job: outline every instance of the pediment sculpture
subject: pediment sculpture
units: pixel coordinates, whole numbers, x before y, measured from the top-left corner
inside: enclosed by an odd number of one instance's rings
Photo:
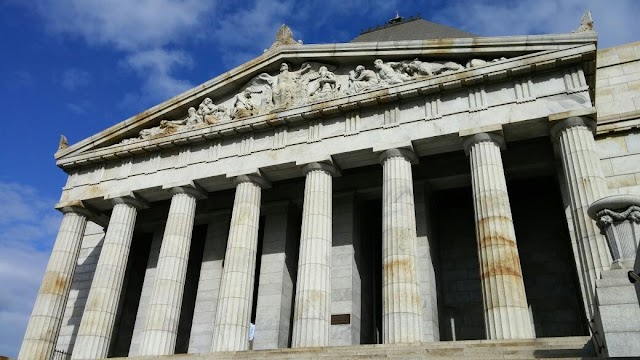
[[[209,97],[205,98],[197,108],[190,107],[185,118],[174,120],[162,120],[158,126],[141,130],[137,137],[126,139],[120,143],[125,144],[140,140],[152,139],[187,130],[226,122],[243,118],[276,112],[298,106],[360,93],[367,91],[463,70],[505,60],[503,56],[497,59],[487,60],[474,58],[467,61],[465,65],[451,61],[422,61],[418,59],[395,61],[375,60],[371,69],[359,64],[352,70],[344,70],[332,65],[316,62],[304,62],[297,71],[292,70],[287,62],[281,63],[277,74],[262,73],[254,77],[236,94],[223,100],[217,104]]]

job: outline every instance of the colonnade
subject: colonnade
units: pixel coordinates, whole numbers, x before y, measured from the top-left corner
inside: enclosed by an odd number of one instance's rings
[[[533,337],[501,155],[504,141],[499,131],[464,134],[464,148],[470,158],[477,242],[480,266],[487,339],[512,339]],[[422,342],[422,303],[417,272],[416,229],[412,165],[419,160],[409,147],[384,150],[379,156],[383,171],[382,206],[382,311],[384,344]],[[304,166],[305,185],[291,347],[328,347],[331,319],[332,182],[338,170],[331,162],[314,162]],[[248,350],[248,337],[254,290],[262,189],[270,187],[270,183],[257,173],[235,177],[235,196],[213,332],[211,352]],[[144,323],[140,355],[164,355],[174,353],[197,199],[208,196],[195,183],[165,187],[172,195],[151,297]],[[131,192],[112,198],[114,206],[76,339],[72,360],[107,358],[138,210],[150,205]],[[565,180],[570,191],[581,256],[585,261],[583,272],[590,284],[606,262],[607,254],[593,224],[585,214],[591,199],[601,196],[606,187],[599,166],[589,118],[568,118],[553,128],[554,137],[558,139]],[[54,349],[89,213],[82,206],[66,206],[62,223],[29,324],[18,359],[49,359]]]

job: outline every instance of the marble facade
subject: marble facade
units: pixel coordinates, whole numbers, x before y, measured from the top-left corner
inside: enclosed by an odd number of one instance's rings
[[[593,202],[621,189],[640,195],[640,140],[637,129],[640,116],[640,44],[620,52],[616,61],[611,50],[597,63],[596,33],[588,31],[571,34],[322,45],[279,44],[252,61],[56,153],[57,165],[70,175],[57,207],[65,214],[18,359],[49,359],[55,348],[78,360],[183,353],[210,353],[368,344],[413,344],[462,340],[507,340],[554,336],[589,336],[588,322],[597,314],[596,283],[603,271],[611,269],[611,255],[603,235],[586,211]],[[531,260],[530,225],[545,221],[522,205],[528,191],[514,190],[521,182],[563,213],[548,253],[566,252],[566,256],[544,266],[570,269],[542,276]],[[598,105],[603,89],[625,83],[624,103],[634,108],[620,114]],[[537,283],[555,284],[561,276],[563,300],[542,300],[551,289]],[[534,182],[541,178],[553,180],[537,190]],[[478,260],[459,255],[471,251]]]

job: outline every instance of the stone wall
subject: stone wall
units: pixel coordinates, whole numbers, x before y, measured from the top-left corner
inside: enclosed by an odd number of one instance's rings
[[[439,265],[437,270],[438,276],[440,339],[444,341],[453,340],[476,340],[485,338],[480,273],[474,224],[473,201],[470,188],[461,188],[435,192],[434,196],[436,213],[435,218]]]
[[[597,148],[601,158],[601,164],[611,195],[626,193],[640,195],[640,131],[637,129],[627,131],[604,134],[597,137]]]
[[[598,125],[597,146],[601,159],[602,169],[606,177],[611,194],[626,193],[640,195],[640,132],[638,128],[640,124],[640,42],[637,42],[598,51],[597,66],[596,103],[598,111]]]
[[[510,199],[528,303],[537,337],[575,336],[588,334],[586,319],[582,310],[583,306],[567,226],[563,216],[562,204],[556,179],[550,176],[510,181],[509,186]]]
[[[146,269],[144,275],[144,280],[140,296],[138,308],[132,337],[129,350],[129,356],[134,356],[139,355],[139,349],[142,339],[142,333],[146,315],[153,287],[153,283],[155,278],[155,272],[163,236],[164,228],[154,232],[148,256]]]
[[[599,50],[597,54],[596,91],[596,100],[599,118],[633,112],[640,112],[640,42],[636,42],[620,46]]]
[[[194,310],[194,316],[191,331],[189,348],[188,353],[205,353],[210,352],[217,303],[228,234],[231,215],[229,211],[222,211],[213,215],[209,223],[203,253],[202,263],[199,275],[199,282]]]

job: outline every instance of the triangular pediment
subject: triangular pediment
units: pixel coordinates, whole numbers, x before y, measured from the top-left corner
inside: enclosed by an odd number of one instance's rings
[[[67,148],[61,149],[56,153],[57,164],[65,169],[86,163],[130,156],[139,153],[222,136],[232,136],[246,132],[316,117],[329,116],[359,108],[435,92],[440,92],[525,73],[543,71],[570,63],[580,64],[584,71],[590,88],[594,89],[592,75],[595,70],[595,55],[597,36],[594,32],[572,34],[402,41],[395,42],[294,45],[278,47],[248,62]],[[288,75],[297,86],[295,90],[302,94],[282,94],[292,89],[278,86],[281,64],[289,63]],[[401,80],[382,79],[379,73],[384,71],[373,64],[378,59],[395,70]],[[356,69],[359,64],[366,70],[378,74],[378,83],[369,85]],[[250,109],[243,109],[243,93],[249,96]],[[214,113],[216,106],[220,112]]]

